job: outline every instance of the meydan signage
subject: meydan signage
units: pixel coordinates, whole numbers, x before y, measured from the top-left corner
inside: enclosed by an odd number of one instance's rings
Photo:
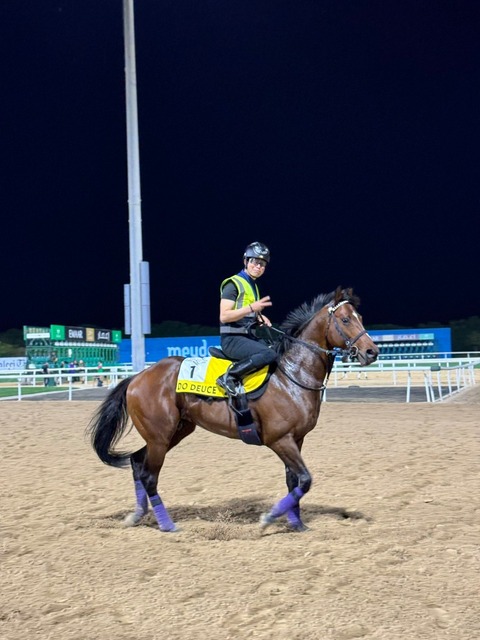
[[[99,329],[88,327],[75,327],[59,325],[51,325],[50,330],[50,339],[57,341],[80,342],[120,343],[122,338],[121,331],[103,329]]]

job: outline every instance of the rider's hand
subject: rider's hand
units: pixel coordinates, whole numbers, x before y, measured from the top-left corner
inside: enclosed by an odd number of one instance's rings
[[[266,296],[256,301],[250,305],[251,308],[254,312],[258,313],[262,313],[263,309],[266,307],[272,306],[272,302],[270,300],[270,296]]]
[[[263,314],[259,314],[258,318],[259,322],[261,325],[263,324],[269,327],[273,326],[272,325],[271,321],[265,316]]]

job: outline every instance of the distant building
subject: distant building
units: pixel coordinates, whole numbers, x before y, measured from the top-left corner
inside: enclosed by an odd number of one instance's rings
[[[440,353],[446,357],[451,355],[451,328],[428,328],[426,329],[409,329],[369,330],[368,333],[380,349],[380,359],[404,359],[437,357],[433,355]]]
[[[72,327],[60,325],[50,325],[50,327],[38,327],[24,326],[24,334],[25,350],[28,364],[37,367],[48,361],[51,366],[60,366],[62,362],[66,365],[72,362],[82,361],[86,367],[97,366],[98,361],[102,361],[106,367],[117,364],[119,359],[119,346],[122,340],[122,332],[118,330],[100,329],[85,327]]]

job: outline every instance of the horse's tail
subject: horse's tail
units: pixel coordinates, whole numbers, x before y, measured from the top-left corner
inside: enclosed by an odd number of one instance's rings
[[[127,387],[133,379],[133,376],[122,381],[111,391],[95,413],[87,428],[87,434],[90,438],[92,446],[101,461],[108,465],[119,467],[125,467],[129,464],[130,453],[113,450],[114,446],[120,439],[124,433],[128,423],[128,416],[126,404],[126,397]]]

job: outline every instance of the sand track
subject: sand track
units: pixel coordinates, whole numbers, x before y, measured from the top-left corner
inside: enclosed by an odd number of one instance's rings
[[[476,388],[444,404],[325,404],[318,427],[306,438],[303,455],[315,481],[303,504],[304,519],[310,530],[304,534],[293,534],[280,523],[259,534],[258,515],[285,493],[283,466],[270,450],[240,444],[199,430],[170,453],[161,476],[160,492],[181,532],[174,534],[160,534],[150,517],[139,527],[124,530],[121,521],[135,504],[130,473],[100,464],[83,435],[97,402],[7,403],[0,404],[2,580],[0,602],[0,636],[5,640],[111,640],[177,640],[247,638],[308,640],[360,638],[394,640],[480,639],[479,566],[478,395]],[[140,442],[134,433],[126,439],[132,447]]]

